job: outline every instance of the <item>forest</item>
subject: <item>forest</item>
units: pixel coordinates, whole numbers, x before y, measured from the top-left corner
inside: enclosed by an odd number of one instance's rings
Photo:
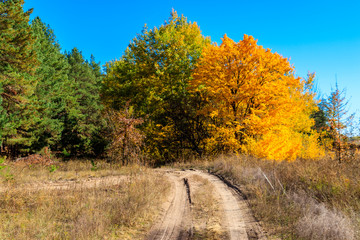
[[[257,44],[257,40],[245,34],[243,40],[235,42],[224,34],[221,44],[212,43],[210,38],[202,35],[199,27],[173,11],[168,21],[153,29],[144,28],[131,42],[121,58],[107,63],[103,69],[93,55],[87,60],[77,48],[63,52],[53,30],[38,17],[29,20],[32,10],[23,11],[23,1],[1,1],[0,38],[1,67],[0,71],[1,83],[0,133],[1,155],[14,159],[47,150],[59,157],[107,157],[125,164],[131,161],[138,161],[152,165],[172,162],[191,157],[200,157],[225,153],[242,153],[274,160],[316,159],[324,156],[326,150],[336,150],[339,162],[347,139],[342,130],[347,126],[344,118],[346,103],[341,91],[337,88],[325,99],[319,100],[314,89],[315,73],[309,73],[306,80],[294,75],[294,68],[288,59]]]
[[[150,29],[145,25],[133,39],[119,58],[103,65],[92,55],[88,58],[78,49],[64,50],[57,39],[54,30],[39,17],[32,17],[32,9],[24,10],[24,0],[0,0],[0,239],[157,239],[157,235],[177,240],[184,233],[190,239],[304,239],[352,240],[360,238],[360,165],[358,128],[354,124],[355,115],[348,112],[348,101],[343,90],[336,86],[328,96],[321,96],[316,86],[316,74],[310,71],[306,78],[298,77],[289,59],[259,44],[255,37],[244,34],[242,40],[236,42],[225,34],[220,45],[203,35],[199,26],[174,10],[162,25]],[[242,227],[238,229],[235,225],[244,220]]]

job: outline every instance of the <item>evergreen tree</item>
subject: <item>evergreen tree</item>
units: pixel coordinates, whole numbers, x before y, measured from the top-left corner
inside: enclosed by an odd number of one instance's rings
[[[63,117],[66,110],[66,105],[74,101],[75,100],[71,93],[72,90],[69,86],[69,81],[68,77],[69,65],[61,51],[60,45],[57,43],[56,38],[52,29],[44,24],[38,16],[32,22],[31,26],[36,40],[35,47],[38,60],[40,64],[36,72],[36,74],[38,81],[33,98],[33,100],[37,107],[40,116],[37,120],[36,128],[33,129],[33,133],[36,137],[36,141],[32,146],[34,150],[38,150],[45,146],[49,146],[55,150],[60,140],[63,129]]]
[[[64,117],[64,131],[62,132],[61,143],[63,148],[73,154],[88,154],[93,153],[94,136],[100,131],[103,125],[102,124],[101,114],[102,106],[100,100],[100,83],[101,79],[99,74],[97,75],[93,67],[83,58],[82,54],[78,49],[74,48],[71,52],[66,54],[66,57],[70,66],[68,78],[69,77],[72,93],[76,101],[67,107],[66,113]]]
[[[345,131],[347,127],[350,127],[354,114],[348,114],[348,102],[345,95],[345,90],[340,91],[336,82],[336,87],[330,94],[327,98],[322,100],[320,108],[325,114],[327,122],[326,123],[328,127],[327,130],[329,135],[333,142],[333,150],[335,151],[338,162],[341,163],[343,159],[343,154],[347,148],[347,137]]]
[[[101,69],[100,62],[96,62],[95,58],[93,54],[91,54],[89,65],[90,65],[96,78],[97,78],[97,81],[100,85],[101,83],[101,81],[104,76],[102,73]]]
[[[33,47],[34,41],[29,24],[29,17],[32,10],[24,12],[23,9],[24,0],[2,0],[0,3],[0,74],[2,105],[1,119],[3,126],[2,139],[2,143],[10,157],[16,157],[21,149],[27,148],[35,140],[29,131],[34,124],[35,109],[29,101],[29,97],[32,93],[33,87],[36,83],[33,77],[37,62]]]

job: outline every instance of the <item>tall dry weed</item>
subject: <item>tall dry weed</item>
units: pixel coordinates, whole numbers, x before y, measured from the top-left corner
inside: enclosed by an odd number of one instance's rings
[[[356,239],[360,237],[360,218],[356,213],[360,211],[360,156],[351,161],[339,163],[329,157],[316,161],[299,160],[292,162],[273,162],[259,159],[249,156],[228,156],[224,155],[213,160],[210,170],[225,177],[240,187],[243,192],[247,197],[256,217],[262,220],[267,227],[270,234],[287,239]]]
[[[298,236],[304,239],[321,240],[351,240],[355,239],[355,232],[352,223],[349,218],[344,215],[340,211],[328,209],[323,203],[319,203],[317,204],[308,204],[304,210],[303,216],[300,218],[296,224],[296,228]]]

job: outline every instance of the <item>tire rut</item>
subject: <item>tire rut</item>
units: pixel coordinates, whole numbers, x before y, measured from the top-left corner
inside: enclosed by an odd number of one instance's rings
[[[148,240],[186,240],[191,238],[192,230],[191,224],[190,205],[190,199],[188,194],[190,190],[187,184],[187,180],[183,174],[179,172],[167,172],[166,174],[171,181],[173,185],[173,190],[167,203],[165,207],[165,213],[162,218],[161,221],[154,225],[150,232],[146,238]]]
[[[172,192],[166,206],[164,206],[164,212],[160,221],[152,227],[150,232],[145,239],[150,240],[167,240],[180,239],[184,240],[192,238],[192,226],[190,186],[191,182],[188,178],[193,175],[197,175],[209,181],[214,187],[214,192],[211,194],[216,194],[221,199],[221,203],[224,213],[223,225],[229,233],[230,240],[241,240],[266,239],[259,224],[253,216],[249,208],[245,199],[239,193],[236,187],[232,186],[229,182],[225,182],[218,177],[204,172],[188,170],[186,171],[167,171],[166,174],[173,184]]]

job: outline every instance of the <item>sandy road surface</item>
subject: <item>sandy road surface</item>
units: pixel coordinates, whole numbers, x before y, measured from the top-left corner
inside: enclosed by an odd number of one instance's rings
[[[145,239],[153,240],[192,239],[192,233],[191,224],[192,220],[191,211],[191,205],[188,193],[190,192],[192,183],[190,179],[188,183],[189,189],[184,182],[184,179],[188,179],[190,176],[197,175],[211,182],[215,190],[213,193],[221,199],[222,209],[224,209],[224,214],[223,225],[228,231],[231,240],[240,239],[240,240],[255,239],[266,239],[262,233],[261,228],[252,215],[244,199],[230,186],[229,186],[217,177],[213,175],[199,171],[179,171],[167,170],[163,173],[172,181],[173,187],[171,195],[168,201],[164,206],[163,214],[157,224],[155,224]]]
[[[197,171],[193,174],[201,175],[200,176],[210,181],[214,186],[216,191],[212,194],[217,194],[221,197],[222,201],[222,205],[224,210],[225,216],[224,224],[227,228],[230,234],[230,239],[266,239],[262,232],[261,228],[253,216],[246,202],[242,196],[231,187],[224,183],[222,180],[215,176],[204,172]]]
[[[151,240],[180,240],[190,239],[191,235],[191,227],[190,204],[185,183],[184,182],[184,178],[189,174],[182,172],[170,171],[164,172],[168,178],[172,183],[172,191],[169,197],[167,202],[164,204],[162,217],[158,223],[153,226],[146,238],[146,239]]]

